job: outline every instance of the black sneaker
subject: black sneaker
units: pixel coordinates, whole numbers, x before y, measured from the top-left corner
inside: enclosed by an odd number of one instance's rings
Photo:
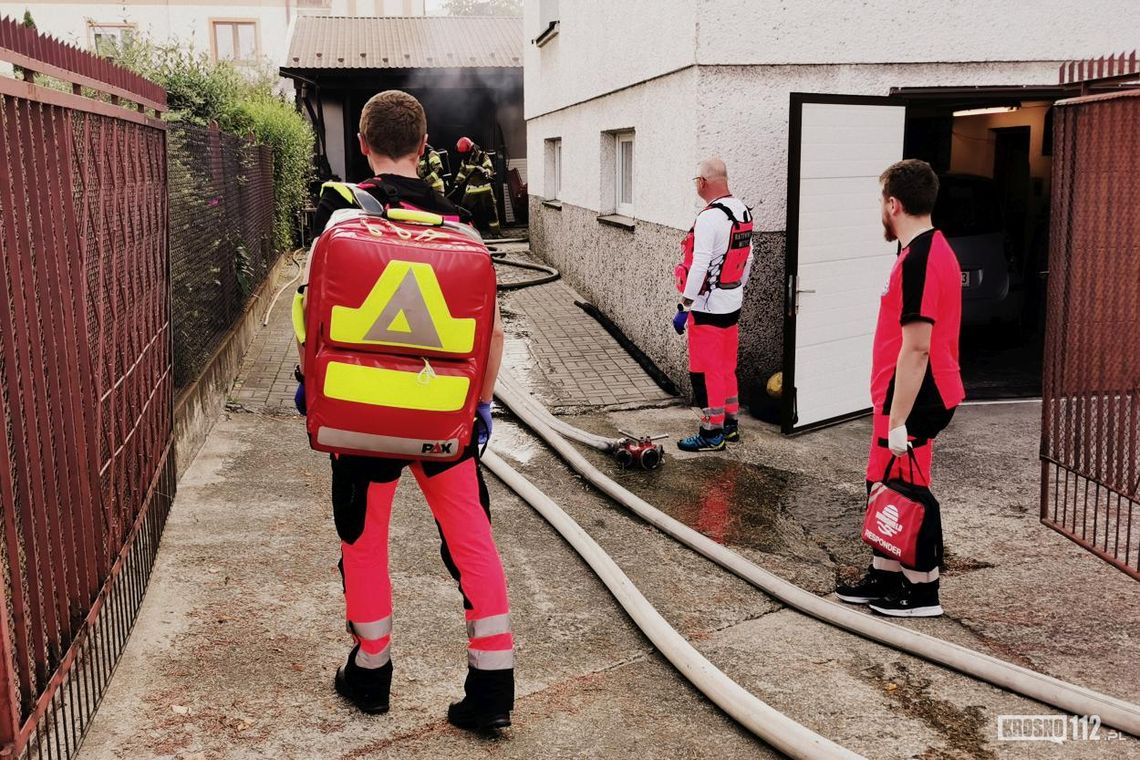
[[[363,668],[357,665],[355,659],[359,648],[359,644],[351,650],[347,662],[337,670],[334,682],[336,691],[351,702],[365,714],[382,714],[389,711],[389,699],[393,668],[391,660],[380,668],[373,669]]]
[[[738,423],[736,420],[726,420],[724,424],[723,433],[725,441],[732,443],[736,443],[741,440],[739,432]]]
[[[913,583],[905,579],[899,589],[885,597],[869,604],[871,609],[881,614],[896,617],[938,617],[944,613],[939,601],[938,590],[939,584],[937,580],[925,583]]]
[[[900,586],[903,579],[902,573],[879,570],[871,567],[863,578],[852,584],[841,584],[837,586],[835,592],[838,599],[844,602],[854,604],[867,604],[881,599],[895,592]]]
[[[465,697],[459,702],[451,704],[448,709],[448,722],[461,729],[477,732],[490,732],[506,728],[511,725],[510,713],[513,708],[514,696],[513,669],[487,671],[469,668],[465,684]]]

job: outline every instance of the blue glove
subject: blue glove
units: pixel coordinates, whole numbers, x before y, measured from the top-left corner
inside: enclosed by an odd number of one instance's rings
[[[307,414],[304,381],[299,381],[294,398],[295,405],[299,413],[303,416]]]
[[[689,314],[679,304],[678,310],[672,321],[674,328],[678,335],[683,335],[685,332],[687,322]]]
[[[476,409],[477,415],[476,421],[477,433],[477,443],[481,446],[485,445],[489,439],[493,428],[492,415],[492,402],[479,402]]]

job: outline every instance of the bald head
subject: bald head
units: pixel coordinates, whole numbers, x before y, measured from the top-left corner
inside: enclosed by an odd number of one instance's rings
[[[696,181],[698,193],[703,200],[710,201],[729,194],[727,170],[724,162],[718,157],[713,156],[705,159],[699,163]]]
[[[707,158],[700,162],[698,169],[698,176],[702,178],[710,181],[719,179],[727,181],[727,170],[723,161],[716,156]]]

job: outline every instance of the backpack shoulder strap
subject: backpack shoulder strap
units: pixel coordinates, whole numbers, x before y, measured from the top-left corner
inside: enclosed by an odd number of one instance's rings
[[[384,214],[385,210],[385,206],[374,196],[366,190],[353,184],[352,189],[356,204],[366,213],[380,215]]]
[[[713,202],[708,205],[705,210],[715,208],[723,212],[734,225],[739,223],[732,211],[724,204],[717,202]]]

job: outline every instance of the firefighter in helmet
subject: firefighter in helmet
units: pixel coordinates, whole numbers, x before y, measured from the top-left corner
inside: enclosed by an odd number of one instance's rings
[[[425,149],[418,162],[418,175],[438,193],[445,194],[445,183],[443,177],[445,173],[444,168],[440,154],[430,145],[426,145]]]
[[[479,228],[489,227],[491,238],[501,237],[497,207],[491,182],[495,174],[490,157],[480,146],[467,137],[461,137],[457,142],[456,148],[461,157],[462,164],[456,179],[456,189],[462,192],[461,205],[471,212]]]

